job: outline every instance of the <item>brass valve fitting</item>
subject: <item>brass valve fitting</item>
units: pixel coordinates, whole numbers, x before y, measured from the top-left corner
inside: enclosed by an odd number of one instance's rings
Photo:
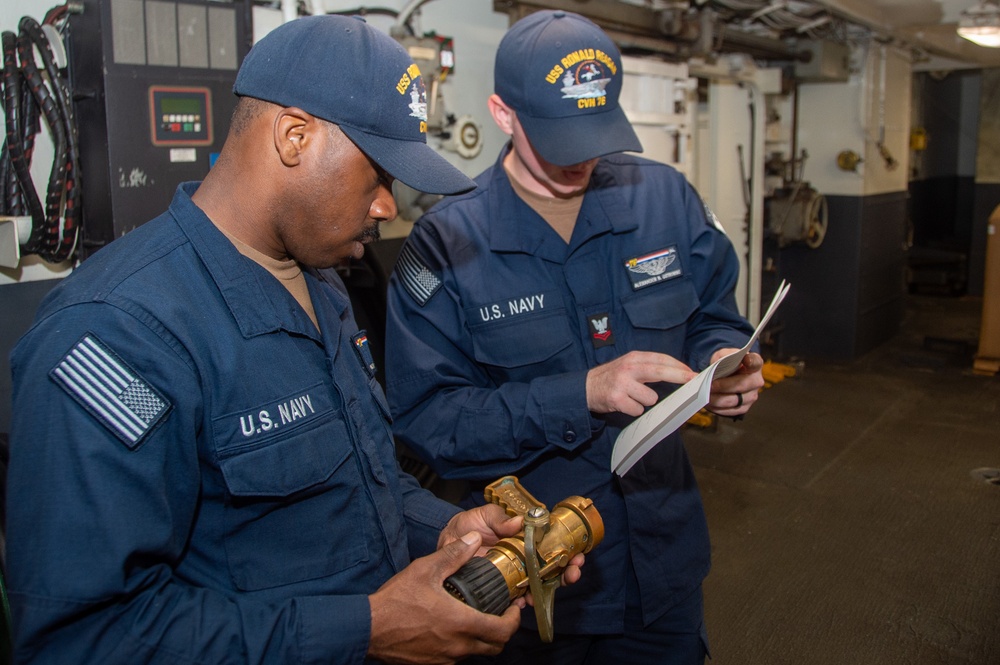
[[[525,527],[517,536],[501,539],[482,557],[473,558],[445,581],[445,588],[457,598],[483,612],[502,614],[512,601],[531,589],[540,633],[544,642],[552,641],[552,619],[554,592],[560,583],[562,572],[576,554],[589,552],[601,542],[604,536],[603,520],[590,499],[574,495],[558,503],[551,512],[523,488],[515,476],[505,476],[487,486],[484,491],[485,500],[502,506],[509,516],[522,515]]]

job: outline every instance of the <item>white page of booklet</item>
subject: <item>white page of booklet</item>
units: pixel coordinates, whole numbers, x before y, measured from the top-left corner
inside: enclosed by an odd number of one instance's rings
[[[623,477],[638,460],[665,438],[675,431],[709,403],[712,380],[716,378],[724,378],[735,372],[786,295],[791,286],[783,280],[779,286],[768,309],[749,340],[744,347],[717,360],[691,380],[663,399],[621,431],[615,442],[611,459],[612,471]]]

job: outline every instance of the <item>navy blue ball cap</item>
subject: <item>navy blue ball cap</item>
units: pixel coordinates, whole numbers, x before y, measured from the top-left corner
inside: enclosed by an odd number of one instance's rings
[[[335,124],[369,157],[395,178],[416,190],[436,194],[456,194],[474,189],[476,184],[426,144],[427,99],[423,77],[403,47],[395,40],[356,17],[318,15],[293,20],[274,29],[252,47],[240,67],[233,89],[237,95],[248,96],[287,107],[298,107],[315,116]]]
[[[619,103],[623,77],[620,52],[604,31],[589,19],[575,13],[558,10],[545,10],[533,13],[515,23],[500,41],[495,62],[495,92],[505,103],[516,111],[518,120],[535,150],[548,162],[562,166],[575,164],[609,154],[626,151],[642,152],[642,146]]]

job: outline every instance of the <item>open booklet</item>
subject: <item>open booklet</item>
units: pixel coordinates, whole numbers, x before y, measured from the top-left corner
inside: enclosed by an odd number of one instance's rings
[[[727,377],[734,373],[788,292],[790,285],[782,281],[769,306],[750,339],[744,347],[721,358],[659,402],[621,431],[615,442],[611,460],[612,471],[623,477],[638,460],[661,441],[676,430],[709,403],[711,386],[713,379]]]

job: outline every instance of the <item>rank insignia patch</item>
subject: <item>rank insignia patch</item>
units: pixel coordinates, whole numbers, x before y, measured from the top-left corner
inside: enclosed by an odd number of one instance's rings
[[[631,281],[633,290],[637,290],[660,282],[680,276],[682,272],[676,247],[672,246],[661,250],[625,261],[624,265]]]
[[[595,348],[599,348],[612,345],[615,343],[614,335],[609,323],[609,315],[606,313],[598,313],[588,317],[588,323],[592,342]]]
[[[354,347],[358,354],[360,360],[370,378],[375,376],[376,370],[376,366],[374,362],[366,332],[363,330],[354,335],[352,339]]]
[[[423,260],[408,242],[400,252],[396,268],[405,289],[421,307],[431,298],[441,286],[442,282],[436,274],[427,268]]]
[[[87,333],[50,372],[49,376],[85,409],[131,449],[135,449],[171,409],[169,402],[95,335]]]

